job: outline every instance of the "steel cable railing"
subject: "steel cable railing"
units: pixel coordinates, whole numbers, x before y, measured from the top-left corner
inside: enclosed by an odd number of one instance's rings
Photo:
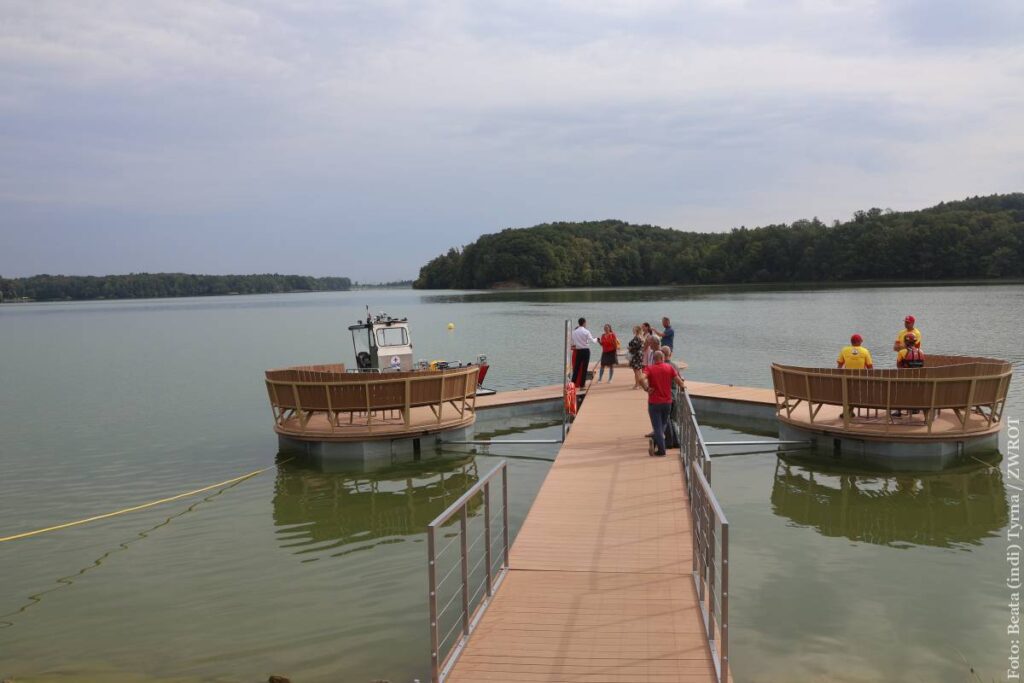
[[[729,681],[728,597],[729,581],[729,523],[711,487],[711,459],[699,427],[689,394],[684,390],[676,394],[677,416],[685,485],[688,495],[691,518],[692,553],[693,559],[692,574],[700,605],[703,624],[719,682]]]
[[[444,681],[508,571],[509,543],[507,466],[504,460],[483,477],[427,526],[431,660],[431,680],[435,683]],[[457,544],[459,548],[459,558],[449,558],[454,566],[438,581],[439,561],[446,551]],[[458,529],[456,536],[437,553],[437,537],[443,528],[456,525]],[[456,587],[452,586],[451,595],[439,610],[438,605],[443,598],[440,589],[443,583],[456,573],[461,578]],[[494,489],[500,476],[500,507],[497,514],[492,513]],[[482,501],[483,511],[471,515],[470,508]],[[453,622],[442,637],[439,632],[448,618]],[[470,537],[472,526],[481,527]],[[475,551],[480,557],[471,557]]]

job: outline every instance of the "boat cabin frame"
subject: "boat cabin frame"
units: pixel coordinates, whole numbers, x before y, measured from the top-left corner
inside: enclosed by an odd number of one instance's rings
[[[407,372],[413,370],[413,347],[407,318],[395,318],[382,312],[374,316],[367,315],[366,319],[348,327],[352,335],[353,349],[356,362],[356,372]]]

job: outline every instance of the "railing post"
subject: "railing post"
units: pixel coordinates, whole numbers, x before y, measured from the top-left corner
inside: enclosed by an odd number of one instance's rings
[[[431,651],[431,677],[432,683],[439,683],[440,654],[439,631],[437,608],[436,581],[436,549],[435,530],[433,526],[428,526],[427,535],[428,552],[429,610]]]
[[[568,384],[566,368],[569,357],[569,328],[570,324],[569,320],[564,320],[563,356],[561,362],[562,367],[561,371],[563,395],[562,398],[562,432],[561,439],[564,444],[566,438],[568,418],[568,411],[566,403]]]
[[[510,544],[509,535],[508,508],[508,492],[507,465],[503,463],[502,468],[502,484],[503,526],[503,561],[505,569],[510,566],[509,557],[509,548]]]
[[[486,573],[486,590],[488,598],[493,595],[492,571],[491,528],[491,508],[490,483],[489,481],[484,484],[483,492],[484,500],[485,536],[485,541],[486,551],[485,555]]]
[[[407,427],[411,424],[411,391],[412,379],[408,376],[405,380],[405,397],[403,415],[404,422]]]
[[[842,381],[842,401],[843,403],[842,416],[844,428],[848,428],[849,426],[850,413],[848,407],[848,377],[844,374],[841,379]]]
[[[693,496],[697,486],[691,486],[689,494],[689,502],[691,514],[691,530],[692,548],[691,552],[692,564],[692,572],[696,578],[698,574],[699,568],[699,525],[698,510],[694,503]],[[691,470],[690,477],[691,482],[695,475]],[[691,463],[690,468],[694,467]]]
[[[971,412],[974,407],[974,400],[977,378],[972,378],[969,387],[968,398],[967,405],[964,412],[964,417],[961,423],[962,431],[966,431],[967,423],[969,420]]]
[[[708,559],[706,565],[708,576],[708,631],[709,639],[714,640],[715,628],[715,603],[716,599],[715,586],[715,560],[716,554],[715,552],[714,521],[709,513],[708,521],[707,548]]]
[[[463,633],[464,637],[468,637],[470,630],[469,595],[468,546],[468,504],[462,507],[460,518],[460,541],[461,563],[462,593],[462,611]]]
[[[728,574],[729,566],[729,527],[728,522],[723,522],[721,526],[722,561],[721,591],[722,589],[720,624],[721,631],[720,654],[720,681],[729,682],[728,667],[729,636],[728,626],[729,578]]]

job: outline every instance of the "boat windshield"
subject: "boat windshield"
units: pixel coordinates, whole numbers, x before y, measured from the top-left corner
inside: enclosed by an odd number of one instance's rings
[[[409,344],[409,337],[407,328],[403,327],[386,327],[376,329],[377,343],[377,347],[383,347],[406,346]]]

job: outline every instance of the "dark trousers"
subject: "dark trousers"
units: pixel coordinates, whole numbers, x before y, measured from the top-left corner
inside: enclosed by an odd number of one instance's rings
[[[664,453],[666,449],[665,438],[665,433],[667,424],[670,419],[671,403],[648,403],[649,415],[654,435],[657,452]]]
[[[574,349],[573,356],[573,370],[572,374],[573,382],[577,388],[583,388],[586,380],[586,374],[590,358],[590,348],[583,349]]]

